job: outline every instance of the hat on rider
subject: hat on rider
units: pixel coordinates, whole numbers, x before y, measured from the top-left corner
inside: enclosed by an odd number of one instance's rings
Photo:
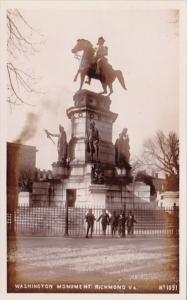
[[[122,132],[126,134],[128,130],[127,128],[124,128]]]
[[[99,45],[99,41],[100,42],[104,43],[105,41],[103,37],[99,37],[97,45]]]

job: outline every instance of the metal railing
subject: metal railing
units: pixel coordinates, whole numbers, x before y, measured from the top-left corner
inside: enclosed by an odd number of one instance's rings
[[[14,234],[32,235],[53,236],[63,235],[73,237],[82,237],[86,236],[87,224],[85,217],[88,211],[88,207],[66,207],[61,205],[55,206],[42,206],[38,205],[34,206],[22,205],[16,208],[13,213],[7,213],[7,230],[9,235]],[[163,208],[155,207],[154,208],[146,203],[136,203],[135,206],[130,203],[125,203],[121,208],[119,204],[118,206],[107,207],[107,211],[110,217],[115,209],[117,215],[119,215],[124,209],[126,217],[131,210],[137,223],[134,224],[133,232],[133,236],[151,236],[155,237],[178,236],[179,232],[179,212],[178,207]],[[101,221],[97,221],[98,217],[101,215],[103,208],[91,207],[95,218],[93,236],[102,237],[103,233]],[[109,223],[106,230],[106,237],[111,237],[111,224]],[[120,227],[117,223],[115,236],[120,237]],[[127,226],[127,221],[124,226],[125,234],[128,237]],[[14,229],[11,225],[12,220],[14,220]]]

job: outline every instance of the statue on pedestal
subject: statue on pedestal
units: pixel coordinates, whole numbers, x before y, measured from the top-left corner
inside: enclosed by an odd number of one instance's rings
[[[115,145],[115,160],[116,164],[120,169],[125,168],[128,176],[131,169],[131,167],[129,163],[130,159],[130,153],[129,138],[127,133],[128,129],[126,128],[125,127],[119,135],[119,138],[116,140]]]
[[[107,85],[110,91],[109,94],[110,96],[113,92],[113,88],[112,83],[117,78],[124,89],[126,89],[124,78],[122,72],[119,70],[114,70],[108,62],[106,57],[108,54],[108,48],[104,44],[105,41],[103,37],[100,37],[97,44],[98,46],[97,50],[94,49],[92,44],[88,40],[82,39],[78,39],[76,46],[72,49],[72,53],[73,53],[77,56],[77,52],[82,51],[83,53],[81,60],[79,69],[74,79],[75,82],[80,73],[81,78],[80,89],[81,91],[85,78],[86,74],[88,76],[88,80],[86,83],[90,84],[92,78],[100,80],[103,87],[103,91],[101,94],[107,94]]]
[[[62,164],[60,165],[64,165],[66,164],[67,154],[67,150],[68,146],[67,142],[66,133],[63,126],[59,125],[59,133],[57,134],[53,134],[49,132],[49,131],[45,129],[45,133],[46,132],[48,138],[55,137],[59,138],[58,139],[57,145],[58,157],[58,163]]]
[[[98,162],[100,161],[96,162],[92,168],[92,183],[97,184],[104,184],[104,172],[100,162]]]
[[[68,144],[67,159],[67,163],[69,166],[70,161],[74,160],[75,158],[75,147],[77,140],[77,139],[72,133],[71,138]]]
[[[108,54],[108,47],[104,46],[105,41],[103,37],[99,37],[97,45],[99,46],[96,49],[96,53],[94,59],[94,60],[96,64],[96,74],[102,74],[103,70],[102,69],[104,63],[105,65],[108,61],[106,57]],[[88,76],[88,81],[85,81],[85,83],[90,84],[91,82],[91,77]]]
[[[87,152],[91,154],[91,160],[93,163],[93,156],[95,152],[96,154],[96,161],[98,161],[99,155],[99,132],[97,128],[95,128],[95,123],[94,121],[90,123],[90,127],[88,131],[87,148]]]

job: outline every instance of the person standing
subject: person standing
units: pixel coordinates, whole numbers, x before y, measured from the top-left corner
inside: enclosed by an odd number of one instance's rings
[[[103,209],[102,213],[97,220],[98,223],[100,220],[101,220],[103,235],[107,235],[106,234],[107,225],[109,225],[109,216],[106,211],[107,210]]]
[[[87,229],[86,238],[88,238],[89,230],[90,232],[90,237],[92,237],[94,225],[94,222],[96,219],[92,211],[92,209],[89,209],[89,210],[85,217],[87,224]]]
[[[125,237],[126,234],[125,231],[126,228],[125,227],[127,219],[126,216],[125,210],[124,210],[120,213],[119,217],[118,226],[118,232],[121,237]]]
[[[133,213],[132,215],[132,211],[131,210],[128,214],[127,219],[127,228],[128,236],[129,234],[132,238],[134,231],[134,223],[138,223],[137,222],[135,219]]]
[[[118,222],[119,216],[116,212],[115,210],[114,210],[110,219],[111,231],[111,235],[114,236],[118,228]]]

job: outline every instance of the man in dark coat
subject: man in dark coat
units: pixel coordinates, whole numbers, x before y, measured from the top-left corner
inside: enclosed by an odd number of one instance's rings
[[[111,235],[114,236],[118,228],[118,224],[119,216],[115,210],[114,210],[110,219],[111,231]]]
[[[128,213],[127,222],[127,229],[128,235],[132,236],[134,232],[134,223],[138,223],[137,222],[134,217],[134,216],[131,211]]]
[[[119,216],[118,225],[118,232],[121,237],[125,237],[125,225],[127,220],[125,210],[121,211],[121,212]]]
[[[89,210],[85,217],[87,224],[87,229],[86,238],[88,238],[89,230],[90,232],[90,237],[92,237],[94,225],[94,222],[96,219],[93,213],[92,214],[92,209],[89,209]]]
[[[97,220],[97,222],[101,220],[103,235],[106,235],[106,229],[108,224],[109,226],[109,216],[106,211],[107,210],[103,209],[102,213]]]

